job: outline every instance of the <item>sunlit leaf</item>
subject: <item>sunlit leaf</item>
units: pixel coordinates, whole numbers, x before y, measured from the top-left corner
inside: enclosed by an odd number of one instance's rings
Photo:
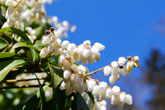
[[[24,66],[25,62],[23,59],[17,59],[15,60],[9,60],[1,62],[0,63],[0,81],[2,81],[11,70],[15,68]]]
[[[38,49],[33,46],[25,44],[26,43],[20,42],[18,43],[17,43],[11,48],[10,52],[14,52],[14,51],[16,48],[25,47],[29,48],[34,49],[37,51],[40,51]]]
[[[0,60],[2,58],[6,58],[15,56],[16,54],[15,53],[7,52],[0,52]]]

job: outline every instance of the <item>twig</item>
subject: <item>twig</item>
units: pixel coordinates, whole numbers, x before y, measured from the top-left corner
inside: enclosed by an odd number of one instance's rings
[[[23,79],[19,80],[15,79],[6,80],[1,82],[0,83],[13,83],[17,82],[26,81],[38,80],[38,78],[33,78],[29,79]],[[43,78],[39,78],[39,80],[42,80],[47,79],[45,77]]]
[[[92,75],[90,74],[94,74],[104,69],[106,67],[101,67],[103,68],[98,69],[87,74],[87,76]],[[112,65],[108,65],[106,66],[110,66]]]
[[[24,85],[20,86],[5,86],[7,87],[0,86],[0,89],[8,89],[21,88],[36,88],[41,87],[38,85]],[[44,84],[42,85],[41,86],[42,86],[46,85]]]

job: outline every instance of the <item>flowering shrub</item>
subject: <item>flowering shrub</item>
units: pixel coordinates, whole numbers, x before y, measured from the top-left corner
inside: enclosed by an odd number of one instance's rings
[[[99,69],[95,71],[89,72],[88,68],[84,65],[88,63],[94,64],[93,63],[100,60],[100,51],[104,50],[105,46],[103,44],[96,42],[93,46],[89,40],[84,41],[82,44],[78,45],[71,43],[67,40],[60,40],[64,37],[68,37],[67,32],[69,31],[73,32],[76,30],[76,26],[71,25],[66,21],[59,21],[57,16],[51,17],[46,16],[44,5],[46,2],[51,3],[51,0],[0,0],[0,27],[1,25],[0,34],[0,78],[1,84],[0,89],[3,90],[0,96],[0,102],[5,104],[5,97],[12,99],[12,105],[24,110],[43,109],[54,109],[61,110],[65,109],[82,110],[106,110],[106,103],[105,99],[110,99],[111,104],[122,108],[126,104],[132,105],[132,97],[131,95],[121,91],[118,86],[111,86],[120,78],[120,74],[125,76],[130,73],[133,67],[139,67],[139,60],[138,56],[130,57],[132,56],[124,57],[120,57],[117,61],[113,61],[111,64]],[[103,70],[105,77],[110,75],[109,79],[110,85],[103,81],[101,82],[89,76],[96,73]],[[28,101],[20,101],[24,99],[28,98]],[[11,88],[18,88],[11,91]],[[15,94],[21,95],[15,97]],[[29,98],[33,93],[35,95]],[[28,88],[34,88],[29,90]]]

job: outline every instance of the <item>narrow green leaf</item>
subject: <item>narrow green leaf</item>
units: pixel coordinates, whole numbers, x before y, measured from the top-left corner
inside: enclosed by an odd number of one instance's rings
[[[42,86],[41,85],[40,81],[35,73],[34,73],[38,81],[40,89],[40,98],[42,103],[41,104],[41,110],[44,110],[46,103],[46,99],[44,90]]]
[[[26,44],[22,42],[20,42],[16,43],[11,49],[10,52],[14,52],[16,48],[25,47],[29,48],[34,49],[37,51],[40,51],[38,49],[30,45],[26,45]]]
[[[25,61],[21,59],[17,59],[19,60],[9,60],[1,62],[0,63],[0,81],[2,81],[11,70],[18,67],[22,67],[25,63]]]
[[[17,29],[12,27],[8,27],[6,28],[0,29],[0,33],[10,32],[19,36],[26,42],[28,43],[26,44],[32,44],[32,42],[31,41],[25,33],[19,29]]]
[[[37,53],[34,49],[30,49],[32,54],[33,62],[37,62],[39,57]]]
[[[7,45],[8,44],[2,43],[0,43],[0,50],[5,48]]]
[[[15,53],[7,52],[0,52],[0,60],[2,58],[6,58],[15,56],[16,54]]]
[[[22,110],[37,110],[38,106],[39,108],[39,103],[40,99],[35,95],[28,100],[27,101],[24,105],[23,104]]]

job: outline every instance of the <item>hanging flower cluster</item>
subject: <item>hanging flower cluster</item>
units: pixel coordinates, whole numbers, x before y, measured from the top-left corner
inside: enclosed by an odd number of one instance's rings
[[[74,92],[84,93],[86,91],[90,92],[100,101],[107,99],[107,98],[111,100],[111,105],[116,105],[122,108],[125,103],[131,105],[132,103],[132,96],[129,94],[124,93],[126,92],[121,92],[119,87],[115,86],[112,88],[109,87],[106,82],[99,82],[95,80],[88,76],[92,73],[88,73],[88,69],[84,66],[83,65],[87,64],[89,61],[92,65],[95,61],[100,61],[100,50],[104,50],[105,46],[97,42],[92,46],[91,47],[91,42],[88,40],[84,41],[83,43],[78,46],[77,45],[66,40],[64,40],[61,44],[61,39],[57,38],[56,39],[56,34],[55,30],[52,26],[49,31],[48,29],[42,41],[43,44],[48,44],[48,47],[44,47],[41,51],[40,56],[43,58],[47,56],[48,54],[59,55],[58,64],[59,67],[63,69],[63,76],[64,80],[61,84],[60,89],[62,90],[66,90],[66,94],[69,95],[73,93]],[[139,62],[138,64],[139,59],[138,56],[131,58],[130,55],[127,59],[123,57],[119,57],[118,62],[114,61],[109,65],[101,69],[102,70],[104,71],[104,75],[107,76],[111,73],[111,75],[109,79],[111,84],[112,86],[116,80],[119,80],[119,73],[120,73],[124,76],[130,73],[133,67],[139,67]],[[99,104],[95,105],[97,106],[98,110],[100,110]],[[80,61],[82,65],[78,65],[76,64]]]
[[[120,77],[119,73],[120,73],[124,76],[125,76],[130,73],[133,67],[137,67],[135,68],[139,67],[139,62],[138,64],[139,58],[140,57],[136,56],[132,58],[131,59],[131,55],[130,57],[129,55],[127,59],[123,57],[121,57],[118,59],[118,63],[117,61],[113,61],[111,64],[111,65],[106,66],[103,71],[105,76],[109,76],[111,73],[111,76],[109,78],[110,84],[114,84],[117,79],[118,81]]]

